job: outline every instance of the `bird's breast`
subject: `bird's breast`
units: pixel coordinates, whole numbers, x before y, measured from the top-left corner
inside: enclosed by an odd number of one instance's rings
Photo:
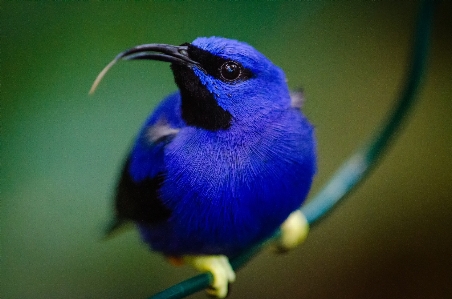
[[[312,129],[309,123],[297,112],[284,115],[278,119],[261,126],[233,127],[229,130],[211,131],[188,127],[181,130],[165,151],[165,162],[167,170],[168,183],[172,184],[174,188],[197,189],[203,190],[197,196],[193,196],[193,200],[204,202],[208,197],[211,201],[216,199],[225,201],[238,200],[242,197],[243,192],[237,193],[237,191],[246,188],[256,191],[263,188],[262,184],[278,185],[278,190],[293,181],[299,180],[293,175],[311,171],[314,148]]]
[[[308,123],[288,121],[293,125],[277,124],[259,134],[238,134],[233,132],[221,134],[192,128],[181,129],[175,138],[166,146],[164,158],[166,177],[159,191],[164,204],[172,211],[172,215],[162,231],[161,242],[153,241],[155,248],[164,251],[177,253],[182,247],[189,252],[214,254],[237,251],[244,248],[264,237],[269,236],[286,218],[290,213],[301,205],[310,187],[315,167],[314,147],[311,127]],[[167,238],[171,231],[171,241]]]

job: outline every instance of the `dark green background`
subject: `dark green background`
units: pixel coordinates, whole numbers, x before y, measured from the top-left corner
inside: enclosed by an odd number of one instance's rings
[[[221,2],[2,2],[0,19],[1,107],[1,298],[143,298],[192,275],[194,271],[188,268],[175,269],[141,243],[135,230],[108,241],[100,241],[101,232],[110,212],[110,199],[118,169],[137,130],[148,113],[162,97],[176,89],[167,63],[121,62],[109,72],[93,97],[87,94],[96,75],[116,54],[134,45],[153,42],[179,44],[201,36],[217,35],[243,40],[254,46],[285,70],[291,87],[305,87],[307,100],[304,111],[315,125],[318,138],[319,168],[313,190],[317,190],[348,155],[374,131],[393,103],[403,79],[417,8],[415,1],[359,2],[257,2],[249,3]],[[450,2],[444,0],[440,5],[434,27],[429,71],[417,105],[388,153],[369,179],[327,219],[314,229],[303,246],[284,256],[275,256],[266,250],[239,272],[231,298],[452,298],[452,36],[452,12]]]

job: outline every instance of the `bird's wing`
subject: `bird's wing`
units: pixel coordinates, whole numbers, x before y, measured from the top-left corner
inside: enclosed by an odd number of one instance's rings
[[[158,190],[162,183],[165,175],[164,159],[164,151],[166,146],[177,134],[180,128],[186,125],[181,120],[179,111],[180,103],[180,98],[178,93],[170,96],[163,101],[145,123],[130,153],[123,166],[117,186],[114,200],[115,202],[115,217],[107,230],[107,236],[110,236],[125,224],[131,221],[139,223],[155,224],[164,221],[170,216],[171,212],[162,202],[159,196]]]

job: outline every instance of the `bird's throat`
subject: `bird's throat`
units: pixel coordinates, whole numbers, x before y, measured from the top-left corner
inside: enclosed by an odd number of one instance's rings
[[[182,101],[181,112],[182,110],[182,117],[187,125],[201,128],[212,131],[223,130],[227,129],[231,126],[232,116],[229,111],[225,110],[220,106],[219,106],[212,93],[204,86],[191,68],[189,67],[176,64],[172,64],[171,67],[174,75],[175,81],[180,90]]]

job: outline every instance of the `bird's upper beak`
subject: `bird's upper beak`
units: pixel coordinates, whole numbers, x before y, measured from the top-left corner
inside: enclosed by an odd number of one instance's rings
[[[184,44],[180,46],[177,46],[165,44],[144,44],[142,45],[138,45],[119,54],[100,72],[93,84],[89,92],[91,94],[94,92],[101,80],[110,68],[119,60],[138,60],[144,59],[161,61],[191,66],[200,64],[188,57],[188,44]]]

